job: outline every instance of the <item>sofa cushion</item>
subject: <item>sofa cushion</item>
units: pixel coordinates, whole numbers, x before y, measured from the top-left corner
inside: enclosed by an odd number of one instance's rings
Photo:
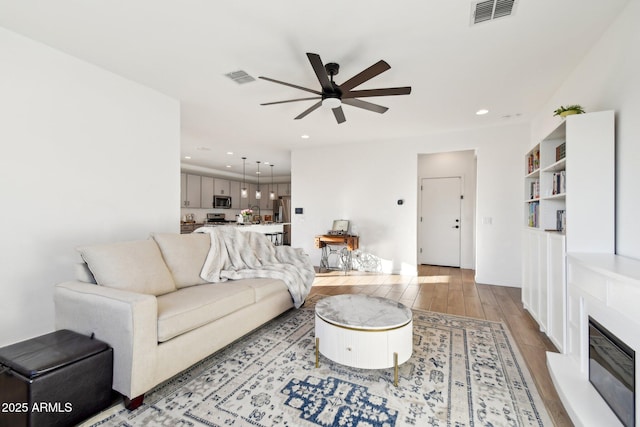
[[[158,341],[162,342],[216,320],[246,306],[254,303],[254,291],[252,287],[233,281],[199,285],[180,289],[175,292],[157,297],[158,309]]]
[[[125,290],[133,292],[158,296],[176,290],[172,276],[163,259],[157,244],[152,240],[143,240],[81,247],[77,248],[94,277],[98,285]]]
[[[236,281],[236,282],[253,288],[255,296],[255,302],[258,302],[265,298],[277,293],[284,292],[288,292],[288,289],[284,281],[279,279],[263,278],[257,279],[244,279]]]
[[[202,233],[181,234],[159,233],[152,233],[151,235],[160,248],[163,257],[173,277],[175,284],[178,289],[190,286],[207,283],[207,281],[201,278],[200,274],[204,263],[211,245],[210,235]]]

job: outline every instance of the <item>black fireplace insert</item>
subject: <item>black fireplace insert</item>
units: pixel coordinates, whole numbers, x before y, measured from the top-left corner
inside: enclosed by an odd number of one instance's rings
[[[589,316],[589,380],[598,392],[625,426],[635,426],[635,351],[599,323]]]

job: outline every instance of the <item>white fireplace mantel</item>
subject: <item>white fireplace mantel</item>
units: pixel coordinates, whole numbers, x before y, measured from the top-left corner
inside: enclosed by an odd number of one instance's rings
[[[637,353],[635,375],[635,383],[639,385],[636,395],[636,424],[640,426],[640,371],[639,367],[640,353],[640,261],[612,254],[584,254],[572,253],[567,256],[568,261],[567,276],[567,346],[565,354],[547,353],[547,363],[552,379],[566,410],[576,426],[621,426],[622,424],[590,383],[588,377],[588,316],[592,317],[622,340]]]

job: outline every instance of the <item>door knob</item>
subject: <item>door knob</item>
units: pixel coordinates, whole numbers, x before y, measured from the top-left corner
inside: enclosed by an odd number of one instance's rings
[[[455,228],[458,229],[459,227],[459,225],[456,225],[451,228]]]

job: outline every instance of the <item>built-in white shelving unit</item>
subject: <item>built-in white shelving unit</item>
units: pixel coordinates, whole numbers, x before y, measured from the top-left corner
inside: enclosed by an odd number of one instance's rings
[[[615,151],[613,110],[570,116],[562,121],[549,135],[531,148],[524,156],[524,206],[523,267],[522,296],[523,304],[561,353],[566,351],[566,304],[566,252],[614,253]]]

